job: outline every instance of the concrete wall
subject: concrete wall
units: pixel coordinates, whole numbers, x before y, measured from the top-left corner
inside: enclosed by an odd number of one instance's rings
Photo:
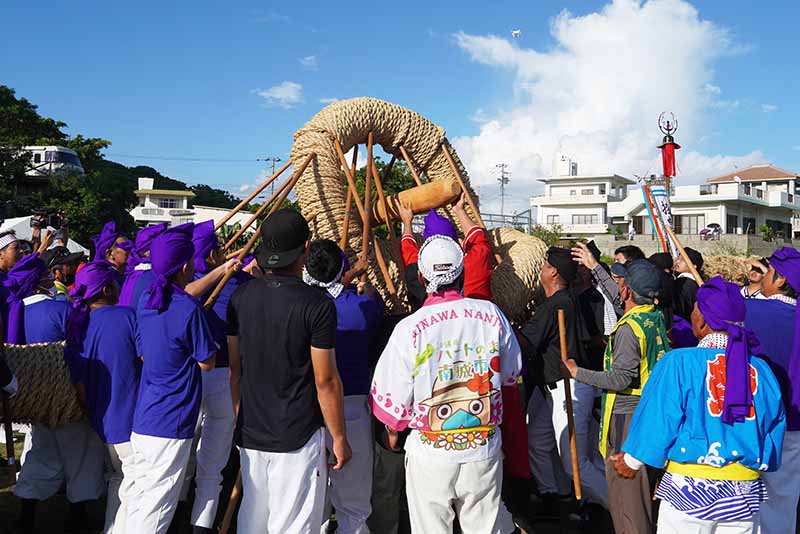
[[[702,255],[730,255],[735,251],[739,254],[748,254],[758,256],[769,256],[777,249],[783,246],[796,246],[790,241],[777,240],[770,242],[765,241],[760,236],[732,235],[722,235],[720,240],[710,241],[700,240],[699,236],[682,235],[678,237],[683,246],[687,246],[699,251]],[[594,241],[604,255],[611,257],[615,249],[621,246],[632,244],[642,249],[646,256],[659,252],[659,241],[652,239],[648,236],[636,236],[633,241],[623,240],[615,240],[614,236],[606,234],[593,236]]]

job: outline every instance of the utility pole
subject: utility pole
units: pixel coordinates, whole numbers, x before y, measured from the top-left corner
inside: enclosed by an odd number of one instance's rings
[[[275,173],[275,169],[276,163],[283,161],[280,157],[275,156],[271,156],[266,158],[256,160],[259,161],[271,162],[272,166],[272,175],[276,174]],[[274,182],[270,185],[271,190],[271,194],[274,194]]]
[[[501,193],[501,217],[504,216],[504,207],[505,187],[509,182],[509,176],[510,174],[507,170],[508,165],[504,163],[500,163],[495,166],[500,171],[500,175],[498,177],[498,182],[500,183]]]

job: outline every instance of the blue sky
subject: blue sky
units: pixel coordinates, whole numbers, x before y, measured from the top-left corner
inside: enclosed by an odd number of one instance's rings
[[[254,162],[200,162],[123,156],[252,160],[274,155],[287,159],[294,131],[324,105],[320,99],[374,96],[410,107],[445,127],[466,160],[472,177],[494,196],[491,158],[510,161],[514,194],[521,199],[537,190],[535,179],[547,174],[555,150],[566,147],[586,172],[645,172],[649,147],[659,142],[655,109],[675,109],[687,137],[678,136],[687,157],[679,163],[689,182],[738,166],[766,160],[789,169],[800,170],[797,91],[800,75],[796,54],[800,47],[795,25],[800,13],[798,2],[685,2],[678,0],[595,2],[558,1],[527,2],[400,2],[389,12],[390,4],[315,2],[183,2],[5,2],[0,25],[0,81],[38,105],[42,113],[68,122],[70,132],[110,139],[109,158],[127,164],[148,164],[173,177],[192,183],[207,183],[235,191],[257,180],[265,165]],[[597,79],[612,70],[616,79],[592,97],[590,90],[561,95],[560,85],[593,86],[593,77],[580,65],[597,67]],[[615,47],[625,50],[644,48],[654,60],[632,57],[629,70],[617,69]],[[275,87],[290,88],[283,101],[264,97]],[[594,57],[589,45],[595,39],[612,57]],[[578,69],[565,79],[557,66],[566,57],[564,70]],[[510,30],[522,28],[522,37],[513,40]],[[660,20],[673,31],[660,35]],[[618,34],[630,42],[609,42]],[[644,27],[646,38],[633,38]],[[683,57],[673,62],[670,50]],[[617,84],[626,88],[615,98]]]

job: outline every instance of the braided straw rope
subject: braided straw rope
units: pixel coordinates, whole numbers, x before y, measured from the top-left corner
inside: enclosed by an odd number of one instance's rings
[[[76,392],[71,382],[69,370],[64,359],[65,342],[53,343],[22,345],[5,345],[4,350],[6,362],[18,381],[19,386],[17,395],[11,399],[10,407],[14,421],[18,422],[43,424],[52,428],[80,420],[84,417],[78,401]]]
[[[375,145],[403,160],[399,149],[402,145],[409,154],[413,165],[430,180],[454,180],[453,172],[442,150],[448,150],[459,170],[469,194],[478,201],[471,187],[465,168],[447,139],[444,130],[419,114],[401,106],[376,99],[363,97],[333,103],[320,111],[295,133],[290,159],[295,167],[313,152],[316,157],[300,178],[296,186],[296,193],[302,211],[316,237],[340,241],[346,206],[347,183],[334,143],[339,140],[345,152],[365,141],[369,132],[373,133]],[[532,293],[538,286],[538,273],[544,258],[545,245],[536,238],[508,229],[491,231],[495,247],[504,261],[495,271],[492,280],[495,300],[509,317],[522,322],[530,312]],[[369,257],[368,278],[381,294],[391,314],[409,310],[406,303],[407,289],[401,275],[401,258],[398,240],[393,241],[377,240],[386,262],[389,274],[397,289],[397,302],[390,297],[372,251]],[[346,250],[352,261],[361,250],[362,225],[358,215],[350,217]]]

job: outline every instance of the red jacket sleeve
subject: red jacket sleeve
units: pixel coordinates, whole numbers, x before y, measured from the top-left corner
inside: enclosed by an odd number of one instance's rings
[[[414,237],[405,233],[401,239],[401,252],[404,266],[407,267],[418,262],[418,257],[419,247]]]
[[[467,231],[463,244],[465,254],[464,265],[464,297],[488,300],[492,301],[491,276],[493,265],[493,259],[491,246],[483,229],[478,226],[474,226]]]

